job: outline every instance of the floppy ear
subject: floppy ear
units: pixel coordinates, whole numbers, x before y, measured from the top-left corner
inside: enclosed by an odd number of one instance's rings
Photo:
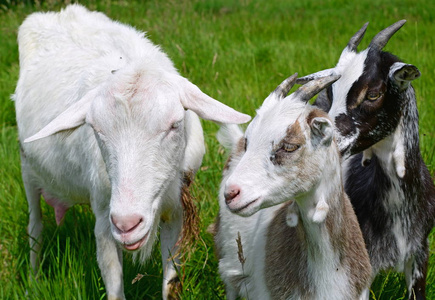
[[[25,143],[32,142],[49,136],[57,133],[61,131],[73,129],[77,128],[85,123],[86,116],[92,102],[97,93],[97,89],[93,89],[77,102],[73,104],[67,109],[48,124],[44,127],[38,132],[32,136],[24,140]]]
[[[390,79],[402,90],[404,90],[409,87],[410,83],[421,76],[421,74],[417,67],[413,65],[399,62],[398,63],[394,63],[390,68],[390,73],[389,71]]]
[[[195,85],[190,82],[186,79],[182,78],[182,87],[185,96],[181,97],[181,102],[184,108],[192,110],[204,119],[220,123],[232,123],[239,124],[248,122],[251,118],[250,116],[239,112],[228,106],[210,97],[204,93]]]
[[[316,146],[320,144],[323,145],[328,146],[330,145],[333,138],[334,133],[333,126],[330,121],[326,118],[322,117],[316,117],[311,120],[310,126],[311,130],[311,137],[312,143],[315,147]]]
[[[185,115],[185,121],[186,143],[186,147],[184,152],[183,171],[196,173],[196,171],[201,167],[203,157],[205,153],[205,148],[203,132],[199,118],[194,112],[190,110],[186,110]]]

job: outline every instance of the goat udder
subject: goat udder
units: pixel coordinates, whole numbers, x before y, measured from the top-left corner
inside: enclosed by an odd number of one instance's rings
[[[53,207],[55,212],[55,217],[57,225],[59,226],[63,219],[65,215],[65,214],[70,207],[61,202],[59,199],[52,197],[46,193],[42,190],[41,192],[47,204]]]

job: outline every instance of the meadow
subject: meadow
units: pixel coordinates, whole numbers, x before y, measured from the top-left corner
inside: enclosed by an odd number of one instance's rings
[[[312,0],[300,1],[286,0],[172,0],[164,1],[91,0],[80,2],[90,9],[102,11],[110,17],[147,32],[148,37],[168,54],[181,74],[197,85],[206,93],[240,111],[253,115],[264,99],[284,79],[296,72],[303,75],[334,66],[350,37],[366,22],[371,22],[359,49],[365,49],[372,37],[382,29],[401,19],[406,19],[407,23],[390,41],[385,49],[418,67],[423,76],[412,83],[416,91],[420,116],[420,138],[422,155],[432,175],[435,174],[435,55],[435,2],[431,0],[411,1],[380,0],[376,1]],[[17,29],[28,14],[36,11],[59,10],[71,1],[21,1],[1,0],[0,8],[0,299],[101,299],[105,297],[105,290],[97,264],[93,232],[94,218],[88,206],[77,206],[69,211],[62,226],[56,226],[53,209],[43,202],[44,239],[42,263],[38,283],[28,280],[29,262],[29,249],[26,229],[28,220],[27,205],[20,172],[19,148],[14,108],[10,96],[14,91],[19,72],[18,49],[16,39]],[[185,255],[181,269],[182,299],[225,299],[224,286],[219,277],[212,236],[206,229],[214,220],[218,211],[217,197],[221,174],[226,154],[215,138],[218,126],[208,121],[202,121],[207,148],[201,169],[196,176],[193,193],[201,218],[201,237],[189,255]],[[156,244],[152,258],[143,265],[132,264],[131,255],[125,254],[124,271],[125,294],[128,299],[161,299],[161,286],[162,276],[159,249]],[[406,299],[404,276],[392,271],[379,275],[372,286],[371,299]],[[430,237],[431,249],[426,291],[429,299],[435,299],[435,239],[433,231]]]

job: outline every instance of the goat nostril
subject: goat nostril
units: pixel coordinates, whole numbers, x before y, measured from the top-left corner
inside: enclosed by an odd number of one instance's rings
[[[227,192],[224,193],[224,196],[226,204],[227,204],[231,203],[234,199],[235,198],[240,194],[240,189],[232,189],[231,191]]]
[[[123,234],[128,233],[133,231],[143,222],[143,218],[142,217],[138,215],[120,216],[112,215],[111,217],[112,223],[116,228],[118,230]]]

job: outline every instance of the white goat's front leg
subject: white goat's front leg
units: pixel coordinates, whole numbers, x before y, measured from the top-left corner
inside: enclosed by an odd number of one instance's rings
[[[175,289],[179,279],[177,273],[177,264],[179,264],[179,260],[178,255],[179,245],[177,245],[183,224],[183,211],[181,206],[173,210],[170,217],[163,217],[161,223],[160,235],[161,239],[161,249],[163,269],[163,279],[162,294],[164,300],[169,298],[172,290]]]
[[[122,258],[122,251],[113,238],[111,233],[109,220],[107,214],[99,214],[93,210],[96,216],[95,235],[96,239],[97,255],[98,264],[101,272],[106,289],[107,297],[110,300],[121,299],[125,299],[124,292],[123,281]]]
[[[238,296],[238,291],[231,286],[230,285],[226,285],[225,287],[227,300],[236,300]]]
[[[42,237],[41,235],[43,227],[42,220],[42,216],[40,200],[41,193],[33,180],[26,162],[24,155],[21,155],[22,167],[22,176],[25,189],[26,196],[28,204],[29,216],[29,222],[27,230],[29,235],[30,253],[30,262],[32,269],[34,275],[36,275],[39,268],[39,259],[42,241]]]

